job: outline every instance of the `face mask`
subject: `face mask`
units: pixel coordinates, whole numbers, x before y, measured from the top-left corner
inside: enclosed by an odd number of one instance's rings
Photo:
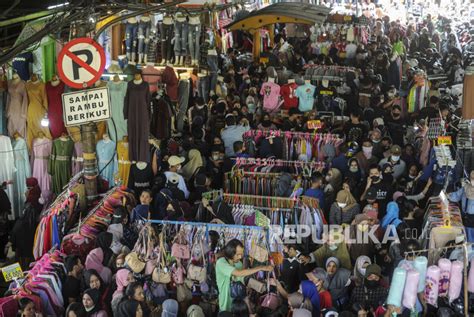
[[[400,160],[400,156],[396,156],[392,155],[391,158],[392,161],[394,162],[398,162]]]
[[[212,155],[212,159],[215,161],[219,160],[219,154],[215,154],[217,155]]]
[[[351,167],[349,168],[350,172],[353,172],[354,173],[358,171],[358,167]]]
[[[91,308],[84,307],[87,313],[88,312],[92,311],[92,310],[96,307],[95,306],[89,307]]]
[[[331,179],[331,178],[329,175],[325,177],[325,179],[328,183]]]
[[[379,281],[369,280],[365,280],[365,286],[366,284],[367,288],[371,288],[371,289],[375,288],[379,285]]]
[[[336,251],[338,247],[336,246],[338,245],[329,245],[329,249],[332,251]]]
[[[348,205],[346,203],[337,203],[340,208],[344,208]]]
[[[380,140],[372,139],[372,142],[376,144],[377,144],[381,141]]]
[[[373,182],[377,182],[380,178],[379,176],[372,176],[371,179]]]
[[[366,268],[362,268],[360,269],[359,270],[360,274],[364,276],[365,276],[366,270]]]
[[[252,83],[251,82],[251,80],[246,80],[245,82],[248,84]]]

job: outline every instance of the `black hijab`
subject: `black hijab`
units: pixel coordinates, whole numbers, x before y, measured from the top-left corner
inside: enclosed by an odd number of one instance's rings
[[[113,237],[112,233],[108,232],[102,232],[98,235],[97,240],[97,246],[102,249],[104,256],[102,264],[105,266],[108,266],[111,258],[113,256],[113,252],[110,247],[112,243],[113,239]]]
[[[98,290],[96,289],[86,289],[88,290],[84,291],[83,295],[87,294],[92,300],[94,304],[94,308],[90,311],[86,311],[85,308],[86,307],[83,307],[87,317],[91,316],[101,310],[100,303],[100,294]]]
[[[131,299],[133,300],[127,300],[123,301],[119,304],[117,317],[131,317],[136,316],[136,313],[139,303],[138,301]]]

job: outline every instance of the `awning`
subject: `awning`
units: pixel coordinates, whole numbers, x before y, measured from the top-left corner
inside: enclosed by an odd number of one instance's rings
[[[324,6],[320,6],[306,3],[296,2],[285,2],[281,3],[276,3],[251,13],[246,16],[231,23],[224,27],[231,31],[238,30],[245,30],[258,29],[265,26],[280,23],[312,24],[325,22],[327,17],[331,10]]]

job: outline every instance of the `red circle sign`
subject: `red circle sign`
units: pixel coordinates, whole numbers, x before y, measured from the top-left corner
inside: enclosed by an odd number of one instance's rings
[[[80,89],[92,86],[96,82],[99,80],[103,73],[106,61],[105,58],[105,52],[101,46],[91,38],[78,38],[67,43],[61,51],[59,55],[57,64],[58,74],[62,81],[70,87]]]

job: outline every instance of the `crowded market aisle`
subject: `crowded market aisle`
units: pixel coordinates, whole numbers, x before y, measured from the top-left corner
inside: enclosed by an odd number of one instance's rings
[[[0,316],[88,316],[99,317],[162,316],[464,316],[474,313],[474,258],[474,166],[472,160],[472,66],[474,51],[472,44],[472,7],[460,1],[454,4],[416,4],[366,3],[318,6],[304,3],[259,3],[208,8],[175,7],[159,14],[147,13],[128,18],[99,32],[106,22],[96,24],[98,43],[104,48],[106,70],[93,88],[106,87],[111,99],[110,119],[97,122],[95,134],[99,197],[91,205],[85,186],[90,153],[85,152],[80,126],[70,126],[64,119],[62,94],[75,91],[64,82],[53,64],[64,39],[47,42],[19,54],[1,70],[0,101],[7,120],[1,121],[0,152],[0,257],[7,289],[0,301]],[[14,275],[7,265],[18,262],[25,274]],[[275,12],[275,22],[263,18],[265,12]],[[43,52],[43,58],[33,58],[38,49]],[[291,23],[297,16],[301,24]]]

